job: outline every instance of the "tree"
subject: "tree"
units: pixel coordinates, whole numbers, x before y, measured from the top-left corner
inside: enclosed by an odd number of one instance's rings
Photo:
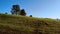
[[[5,14],[8,14],[6,11]]]
[[[12,14],[16,14],[16,15],[20,13],[20,9],[19,5],[13,5],[12,8],[11,12]]]
[[[26,16],[26,13],[24,9],[22,9],[20,13],[21,14],[19,15]]]
[[[29,16],[32,17],[32,15]]]

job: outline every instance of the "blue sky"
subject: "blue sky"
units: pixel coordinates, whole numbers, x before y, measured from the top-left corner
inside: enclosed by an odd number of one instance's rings
[[[60,18],[60,0],[0,0],[0,13],[5,13],[6,12],[10,13],[12,6],[12,5],[19,4],[21,9],[25,9],[25,10],[27,14],[27,16],[32,15],[35,17],[39,17],[48,18]]]

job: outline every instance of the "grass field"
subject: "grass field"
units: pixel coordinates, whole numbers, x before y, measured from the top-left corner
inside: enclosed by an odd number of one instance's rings
[[[14,15],[10,15],[0,14],[0,34],[60,34],[60,20],[58,20],[47,18],[37,18],[24,16]]]

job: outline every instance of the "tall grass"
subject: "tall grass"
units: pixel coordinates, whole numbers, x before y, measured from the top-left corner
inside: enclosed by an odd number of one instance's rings
[[[24,16],[16,15],[10,15],[4,14],[0,14],[0,33],[3,34],[60,34],[60,20],[58,20],[47,18],[37,18]]]

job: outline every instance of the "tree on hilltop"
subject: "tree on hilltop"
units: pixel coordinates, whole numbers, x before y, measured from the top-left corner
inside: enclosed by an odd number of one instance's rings
[[[26,13],[24,9],[22,9],[20,13],[21,14],[19,15],[26,16]]]
[[[16,14],[16,15],[20,13],[20,9],[19,5],[13,5],[12,8],[11,12],[12,14]]]
[[[32,15],[29,16],[32,17]]]

